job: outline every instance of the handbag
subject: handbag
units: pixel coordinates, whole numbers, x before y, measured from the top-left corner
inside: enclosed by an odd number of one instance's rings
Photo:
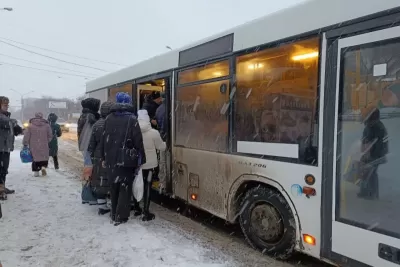
[[[123,147],[118,149],[117,162],[117,166],[122,167],[131,168],[135,168],[139,166],[139,156],[137,150],[133,147],[133,143],[131,139],[127,139],[127,135],[130,125],[131,117],[129,117],[128,123],[123,144]],[[132,146],[132,148],[129,148],[128,145]]]
[[[82,179],[86,181],[89,180],[92,175],[93,170],[93,166],[84,166],[83,171]]]
[[[34,160],[33,159],[30,149],[27,147],[23,147],[23,148],[20,152],[20,158],[23,164],[24,163],[30,163]]]
[[[133,183],[133,189],[132,187],[134,199],[135,198],[139,203],[142,200],[144,192],[144,185],[142,169],[140,167]]]
[[[97,199],[94,195],[90,182],[91,181],[87,181],[83,184],[82,188],[81,197],[83,202],[87,202],[91,203],[92,202],[96,202],[97,200]]]

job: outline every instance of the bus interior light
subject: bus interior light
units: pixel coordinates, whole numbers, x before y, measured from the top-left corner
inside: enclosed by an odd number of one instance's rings
[[[319,52],[312,52],[310,53],[303,54],[297,55],[292,57],[292,60],[297,61],[299,61],[309,59],[315,58],[319,56]]]
[[[213,75],[217,77],[222,76],[222,73],[217,71],[218,72],[214,72]]]
[[[191,194],[191,199],[193,200],[197,200],[197,194]]]
[[[263,67],[264,65],[261,63],[254,63],[256,64],[251,64],[247,67],[250,69],[258,69]]]
[[[312,236],[307,234],[303,234],[303,240],[305,243],[310,245],[315,246],[316,242],[315,238]]]

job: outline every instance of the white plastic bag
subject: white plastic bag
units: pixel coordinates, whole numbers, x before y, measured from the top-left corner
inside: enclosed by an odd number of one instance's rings
[[[137,174],[133,183],[133,193],[134,197],[138,202],[142,200],[144,192],[144,185],[142,169],[140,168]]]

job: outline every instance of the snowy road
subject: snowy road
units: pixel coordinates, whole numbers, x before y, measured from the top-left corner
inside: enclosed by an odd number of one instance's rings
[[[57,172],[53,169],[49,169],[49,176],[45,178],[34,178],[30,171],[30,166],[20,163],[18,151],[12,154],[8,186],[17,189],[16,195],[11,195],[7,201],[2,203],[3,217],[0,221],[0,260],[4,267],[35,266],[51,267],[60,266],[80,266],[84,267],[95,266],[103,267],[116,266],[143,266],[177,266],[188,267],[225,266],[229,267],[240,266],[316,266],[314,261],[299,265],[299,259],[295,259],[294,263],[278,262],[259,253],[250,248],[241,240],[234,237],[230,237],[201,225],[185,217],[154,204],[153,209],[157,217],[155,221],[145,223],[137,219],[133,219],[127,224],[116,227],[111,224],[107,216],[98,216],[95,207],[80,204],[80,183],[76,176],[80,171],[80,156],[76,149],[76,144],[69,140],[65,141],[60,140],[61,171]]]

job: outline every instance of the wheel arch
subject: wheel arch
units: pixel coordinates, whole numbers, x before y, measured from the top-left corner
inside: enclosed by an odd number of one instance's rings
[[[244,197],[246,192],[250,189],[261,185],[268,187],[276,191],[282,195],[288,203],[293,213],[296,224],[296,233],[300,248],[304,247],[303,246],[301,236],[301,224],[299,216],[295,206],[293,202],[288,193],[281,184],[274,180],[270,178],[263,176],[255,174],[244,174],[239,176],[231,186],[229,190],[226,206],[227,208],[227,213],[226,220],[231,223],[236,223],[239,216],[240,205]]]

